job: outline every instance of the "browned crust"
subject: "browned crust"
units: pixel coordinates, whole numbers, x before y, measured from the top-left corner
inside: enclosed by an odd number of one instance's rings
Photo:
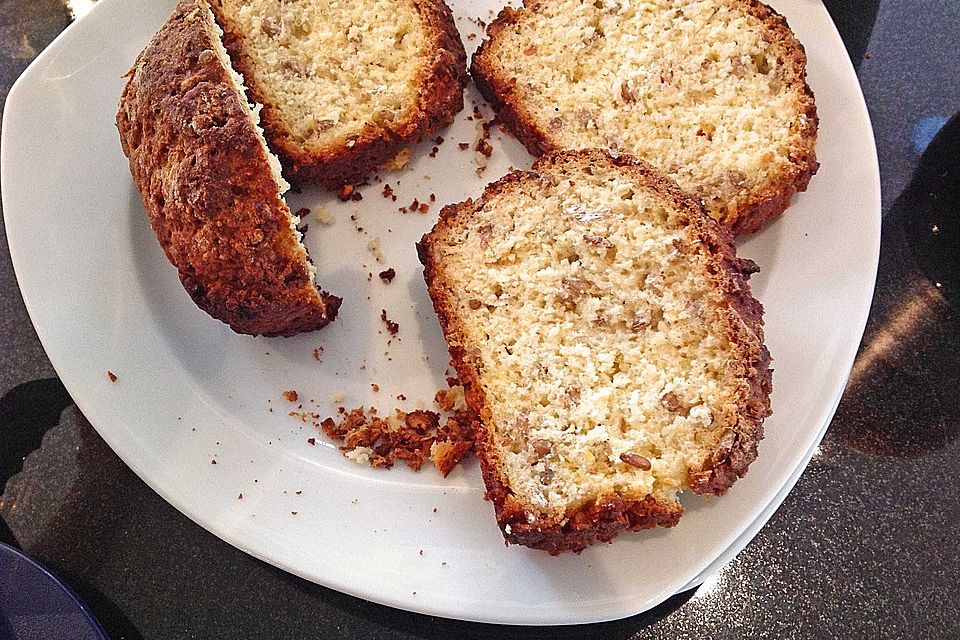
[[[731,234],[705,214],[702,205],[649,165],[626,154],[615,158],[600,149],[550,153],[537,161],[530,172],[514,171],[486,188],[481,198],[442,208],[438,225],[417,244],[425,280],[447,342],[452,361],[464,386],[467,401],[475,416],[476,448],[489,498],[494,502],[497,520],[507,541],[558,554],[565,551],[579,551],[592,543],[610,540],[621,532],[677,524],[683,507],[648,496],[640,500],[628,500],[616,495],[602,495],[576,512],[552,517],[516,497],[510,488],[494,444],[491,417],[482,386],[482,366],[476,351],[470,344],[457,310],[455,284],[445,271],[441,250],[455,230],[496,196],[514,184],[538,178],[538,172],[580,164],[617,167],[629,174],[643,188],[655,190],[686,215],[686,224],[701,241],[697,249],[708,256],[708,269],[716,287],[726,294],[727,305],[724,316],[727,333],[738,353],[737,374],[744,379],[736,404],[724,417],[728,427],[718,434],[716,448],[699,467],[690,471],[690,488],[697,493],[723,494],[756,457],[757,444],[762,437],[762,421],[770,412],[771,373],[769,353],[763,344],[762,307],[752,296],[746,279],[757,269],[751,262],[736,258]]]
[[[323,327],[335,317],[341,300],[317,289],[313,281],[307,256],[290,225],[290,211],[281,198],[264,149],[247,114],[247,109],[214,51],[213,28],[204,0],[182,0],[166,23],[138,57],[122,95],[117,120],[122,146],[157,238],[171,263],[177,268],[184,288],[198,306],[239,333],[283,337]]]
[[[787,209],[794,194],[806,190],[809,182],[819,167],[815,151],[818,119],[814,96],[806,80],[806,56],[804,48],[791,31],[784,17],[758,0],[728,0],[762,22],[770,35],[770,43],[779,46],[785,60],[789,62],[794,86],[798,92],[795,116],[804,115],[806,124],[799,137],[798,145],[791,149],[789,169],[738,197],[725,212],[709,212],[736,235],[756,232]],[[546,4],[545,0],[525,0],[522,9],[504,8],[487,29],[487,37],[472,58],[471,75],[480,92],[497,112],[501,121],[524,145],[531,154],[538,155],[562,149],[562,142],[552,137],[550,130],[527,109],[522,98],[515,90],[517,79],[500,72],[491,50],[498,35],[508,30],[525,17]]]
[[[463,91],[467,83],[466,54],[450,8],[441,0],[411,0],[423,20],[431,46],[432,57],[418,80],[419,89],[416,106],[404,120],[393,122],[371,122],[358,134],[343,144],[320,150],[307,149],[293,141],[280,112],[269,103],[252,73],[253,63],[245,51],[243,34],[231,23],[217,0],[212,0],[211,5],[224,32],[224,43],[237,70],[244,76],[250,97],[264,106],[261,115],[262,125],[271,148],[280,158],[285,168],[285,177],[293,183],[317,182],[329,189],[338,189],[344,185],[360,182],[364,175],[395,157],[403,148],[416,143],[452,123],[456,115],[463,107]]]

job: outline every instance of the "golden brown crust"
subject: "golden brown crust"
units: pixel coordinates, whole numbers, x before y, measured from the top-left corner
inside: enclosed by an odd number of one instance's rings
[[[372,122],[346,144],[317,151],[307,149],[293,140],[281,117],[265,98],[252,73],[252,61],[245,51],[243,34],[232,26],[217,2],[213,0],[211,5],[224,32],[224,43],[238,71],[244,76],[251,98],[264,106],[261,115],[264,132],[272,150],[280,157],[285,169],[285,177],[293,183],[316,182],[331,190],[361,181],[365,174],[392,159],[404,148],[420,141],[452,123],[456,115],[463,107],[463,91],[467,83],[466,54],[451,12],[443,0],[411,0],[422,18],[433,45],[431,49],[433,57],[418,80],[419,89],[416,107],[405,120],[390,123]]]
[[[730,408],[727,430],[719,434],[715,449],[699,467],[691,470],[691,489],[698,493],[723,494],[735,480],[745,474],[756,453],[762,434],[762,421],[770,412],[771,371],[768,366],[770,359],[763,342],[762,307],[752,296],[746,280],[756,269],[752,262],[736,258],[731,233],[707,216],[701,204],[651,166],[626,154],[615,157],[596,149],[551,153],[536,161],[531,172],[515,171],[488,186],[479,199],[442,208],[438,225],[417,244],[425,280],[449,348],[450,356],[464,386],[467,402],[474,414],[475,446],[489,497],[494,504],[497,519],[508,541],[557,554],[566,551],[578,551],[595,542],[608,541],[621,532],[676,524],[682,512],[681,505],[648,496],[641,500],[626,500],[619,495],[601,495],[575,513],[545,518],[536,507],[522,503],[510,489],[489,423],[491,416],[481,384],[482,368],[478,355],[471,347],[457,310],[455,287],[444,270],[441,249],[460,225],[513,184],[536,178],[539,172],[573,164],[612,165],[628,173],[636,182],[670,200],[672,205],[686,214],[686,224],[701,241],[697,250],[707,253],[714,285],[726,294],[726,332],[739,354],[737,375],[744,380],[736,406]]]
[[[279,195],[266,152],[257,135],[246,108],[215,52],[213,27],[204,0],[182,0],[166,23],[138,57],[122,95],[117,120],[122,145],[154,230],[170,262],[178,269],[183,286],[198,306],[239,333],[285,336],[322,327],[335,318],[341,299],[317,290],[306,254],[290,224],[290,211]]]
[[[760,20],[766,28],[771,42],[780,47],[784,60],[789,63],[800,97],[796,106],[796,114],[805,116],[805,123],[799,145],[790,151],[790,169],[738,198],[719,220],[736,235],[754,233],[785,211],[795,193],[805,191],[811,178],[819,167],[815,151],[818,118],[813,94],[806,80],[806,55],[802,44],[796,39],[783,16],[758,0],[730,0],[744,11]],[[472,58],[471,75],[480,92],[497,112],[500,120],[520,141],[530,153],[537,156],[562,149],[562,143],[526,109],[522,97],[515,92],[516,78],[501,73],[490,51],[500,33],[507,31],[526,15],[537,11],[545,2],[541,0],[525,0],[522,9],[505,8],[487,27],[487,37]]]

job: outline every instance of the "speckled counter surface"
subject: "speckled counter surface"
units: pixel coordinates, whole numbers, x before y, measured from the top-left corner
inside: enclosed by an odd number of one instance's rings
[[[16,284],[2,227],[0,246],[0,541],[13,543],[60,574],[85,599],[113,638],[296,638],[307,637],[422,638],[474,637],[717,638],[960,638],[960,474],[960,277],[960,4],[954,0],[832,0],[827,3],[854,61],[874,124],[883,183],[883,235],[876,295],[860,354],[830,431],[795,489],[761,532],[730,565],[700,588],[676,596],[649,613],[612,623],[553,629],[513,628],[456,622],[392,610],[315,586],[267,565],[218,540],[173,509],[123,465],[80,414],[57,379],[31,327]],[[59,0],[0,0],[0,99],[26,65],[90,2]]]

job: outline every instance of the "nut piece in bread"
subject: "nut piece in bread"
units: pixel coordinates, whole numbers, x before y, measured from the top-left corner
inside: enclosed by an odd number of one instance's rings
[[[676,525],[683,510],[677,498],[682,490],[722,495],[755,459],[764,419],[770,412],[771,370],[763,338],[761,305],[752,297],[746,279],[756,266],[736,257],[730,233],[705,214],[701,205],[651,166],[624,154],[615,159],[599,149],[545,155],[529,172],[515,172],[488,186],[480,199],[443,208],[438,224],[418,245],[426,282],[469,404],[476,415],[476,447],[488,493],[506,540],[556,554],[614,538],[621,531]]]
[[[297,221],[281,197],[288,186],[280,175],[280,164],[267,148],[257,123],[257,110],[249,107],[240,77],[233,72],[211,12],[205,0],[182,0],[166,23],[138,57],[122,95],[117,120],[122,145],[157,238],[171,263],[177,268],[184,288],[199,307],[241,334],[286,336],[323,327],[335,317],[341,300],[317,289],[313,269],[296,227]]]
[[[472,60],[472,74],[482,94],[497,108],[501,119],[535,156],[552,150],[596,147],[633,154],[655,165],[704,202],[709,213],[736,234],[754,232],[787,208],[794,193],[805,190],[818,165],[815,153],[817,117],[813,94],[806,82],[806,55],[782,16],[757,0],[541,0],[525,2],[522,9],[506,8],[488,28],[488,37]]]
[[[262,120],[268,142],[284,163],[286,177],[295,182],[315,180],[332,189],[361,180],[364,174],[392,159],[404,148],[450,124],[463,106],[463,90],[467,82],[466,56],[450,10],[442,0],[382,0],[329,2],[325,0],[211,0],[212,9],[225,32],[224,43],[233,61],[246,80],[251,97],[264,106]]]

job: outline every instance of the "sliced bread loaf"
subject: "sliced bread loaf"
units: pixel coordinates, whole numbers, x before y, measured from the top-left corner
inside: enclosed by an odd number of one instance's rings
[[[557,553],[612,539],[621,531],[675,525],[683,511],[677,496],[683,489],[722,495],[755,458],[769,404],[770,382],[769,355],[763,344],[762,309],[745,282],[755,265],[736,258],[730,235],[705,214],[700,204],[647,164],[625,155],[614,158],[597,149],[547,155],[528,172],[514,172],[489,186],[480,199],[443,208],[438,224],[418,245],[427,285],[472,410],[477,414],[476,445],[488,493],[507,541]]]
[[[449,8],[440,0],[385,0],[328,2],[324,0],[211,0],[211,6],[225,32],[225,45],[239,71],[244,75],[251,97],[264,106],[262,117],[267,140],[284,163],[287,177],[295,181],[313,179],[332,189],[361,179],[364,174],[397,155],[400,150],[450,124],[463,106],[463,90],[467,81],[466,56]]]
[[[704,202],[710,215],[737,233],[753,232],[786,209],[794,192],[805,190],[818,165],[815,154],[817,116],[813,95],[806,82],[806,54],[781,15],[756,0],[528,0],[521,9],[506,8],[488,28],[488,38],[473,59],[471,72],[481,92],[498,110],[503,121],[535,156],[551,150],[596,147],[634,154],[660,168]]]
[[[258,126],[258,110],[249,107],[241,79],[232,69],[211,11],[204,0],[181,0],[171,17],[136,60],[121,98],[117,120],[122,145],[154,230],[170,262],[178,269],[182,284],[197,305],[241,334],[290,335],[324,326],[335,317],[341,300],[318,289],[314,282],[314,269],[300,240],[296,219],[281,197],[288,186],[280,174],[280,164],[267,147]]]

